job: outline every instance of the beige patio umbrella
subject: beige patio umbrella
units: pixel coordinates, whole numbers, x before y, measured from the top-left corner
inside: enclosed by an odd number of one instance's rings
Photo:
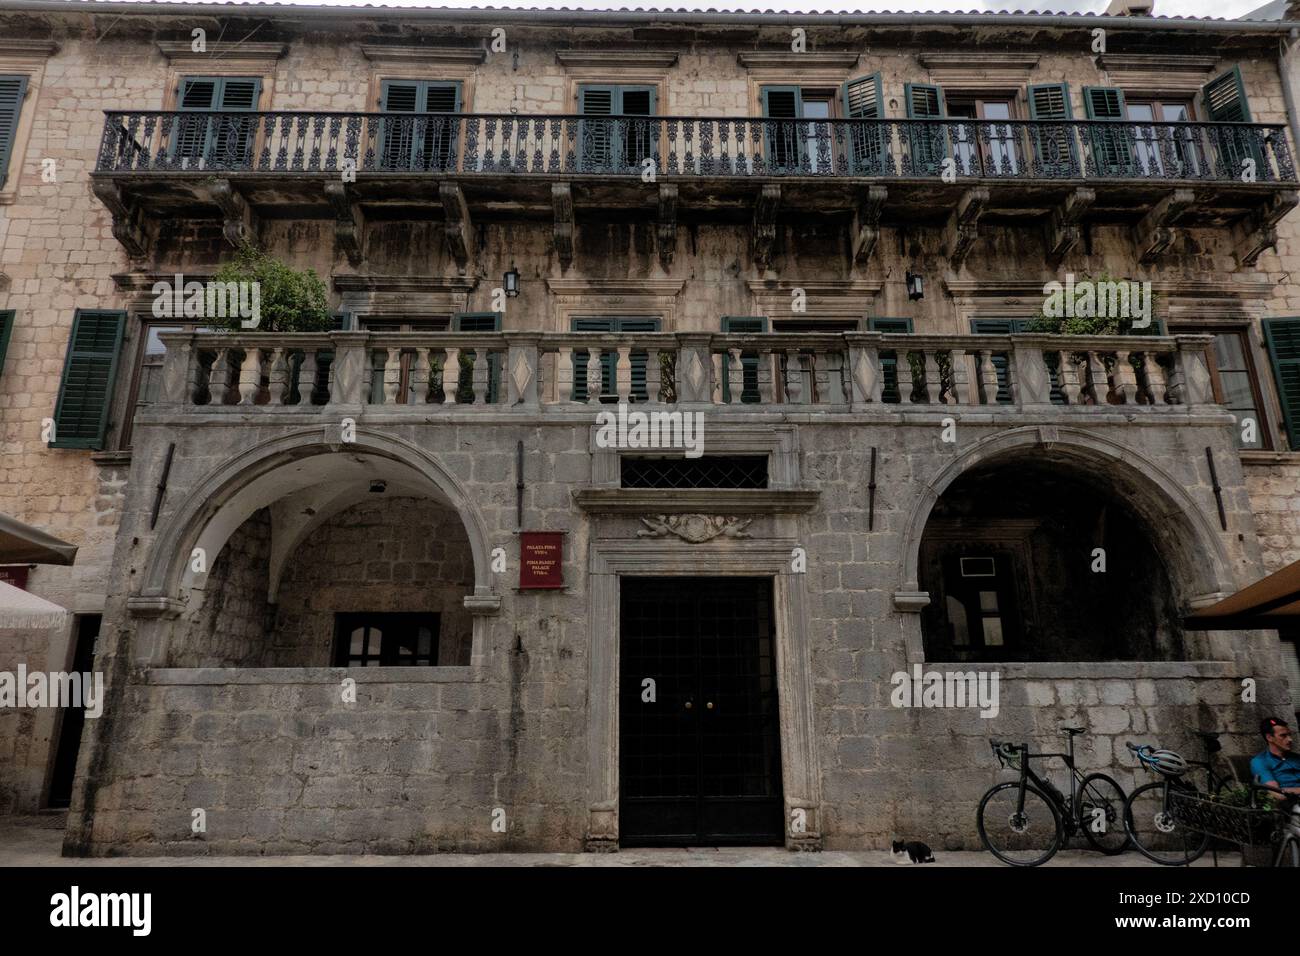
[[[0,564],[40,564],[73,565],[78,548],[7,515],[0,513]]]
[[[68,612],[64,608],[34,594],[0,581],[0,630],[14,630],[57,629],[66,626]]]

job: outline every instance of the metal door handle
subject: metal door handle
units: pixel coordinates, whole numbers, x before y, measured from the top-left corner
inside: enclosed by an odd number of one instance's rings
[[[689,710],[692,709],[692,702],[688,700],[688,701],[685,702],[685,709]]]
[[[707,709],[711,710],[714,709],[714,705],[712,701],[708,701],[706,705]]]

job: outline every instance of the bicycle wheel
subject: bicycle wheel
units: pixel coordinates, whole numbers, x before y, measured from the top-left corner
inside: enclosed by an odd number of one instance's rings
[[[982,843],[994,856],[1006,863],[1018,866],[1035,866],[1046,862],[1057,852],[1063,841],[1063,825],[1060,813],[1054,803],[1035,787],[1026,784],[1023,812],[1018,810],[1020,782],[1006,782],[994,786],[982,797],[977,814],[977,824]]]
[[[1107,855],[1116,855],[1123,852],[1129,845],[1130,837],[1124,823],[1125,793],[1111,777],[1101,773],[1094,773],[1085,777],[1081,784],[1078,811],[1078,823],[1087,841],[1095,849]]]
[[[1124,815],[1125,825],[1135,847],[1152,861],[1165,865],[1188,865],[1203,854],[1209,842],[1209,835],[1188,830],[1173,820],[1168,810],[1167,789],[1179,786],[1169,781],[1155,781],[1134,790],[1126,802]]]

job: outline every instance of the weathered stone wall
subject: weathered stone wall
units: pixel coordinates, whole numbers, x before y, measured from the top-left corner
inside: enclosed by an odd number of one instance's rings
[[[1300,463],[1280,455],[1274,463],[1248,464],[1244,469],[1247,490],[1256,509],[1256,527],[1265,568],[1270,573],[1300,559]]]
[[[458,517],[448,509],[416,498],[386,498],[354,506],[333,518],[302,542],[281,583],[277,613],[265,666],[330,667],[336,613],[359,611],[378,612],[437,612],[440,616],[438,659],[441,666],[469,665],[471,653],[471,620],[462,600],[473,588],[473,570],[467,538]]]
[[[30,813],[40,808],[47,782],[48,765],[53,752],[53,741],[58,725],[56,709],[0,707],[0,813]],[[66,633],[41,629],[0,628],[0,672],[16,675],[21,663],[31,671],[66,670],[63,658],[54,659],[53,651],[67,652]]]

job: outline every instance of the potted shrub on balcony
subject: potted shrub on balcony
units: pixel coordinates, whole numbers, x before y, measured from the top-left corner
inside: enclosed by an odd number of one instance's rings
[[[249,284],[257,289],[258,319],[256,326],[245,326],[243,316],[230,314],[207,317],[211,328],[232,331],[283,332],[317,332],[330,330],[333,326],[333,317],[329,311],[327,291],[324,283],[314,270],[296,270],[249,244],[244,244],[232,259],[223,264],[213,276],[213,283]]]

